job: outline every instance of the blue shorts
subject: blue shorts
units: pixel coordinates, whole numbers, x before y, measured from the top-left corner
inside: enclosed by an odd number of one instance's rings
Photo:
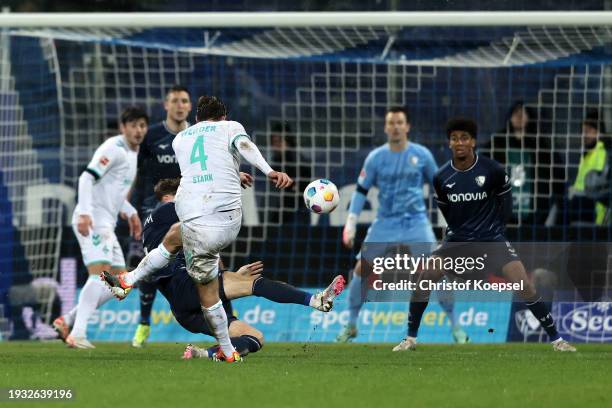
[[[369,228],[363,243],[414,243],[414,245],[409,245],[412,252],[417,253],[430,254],[435,247],[436,239],[429,218],[425,214],[411,218],[376,218]],[[360,259],[361,252],[357,255],[357,259]]]

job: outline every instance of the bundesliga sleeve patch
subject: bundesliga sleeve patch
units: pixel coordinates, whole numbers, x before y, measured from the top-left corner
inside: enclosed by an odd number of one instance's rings
[[[106,166],[108,165],[110,161],[106,156],[102,156],[99,161],[99,164],[102,166]]]

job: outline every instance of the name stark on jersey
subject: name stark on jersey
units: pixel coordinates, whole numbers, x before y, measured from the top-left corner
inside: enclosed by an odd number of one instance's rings
[[[194,176],[192,178],[192,183],[196,184],[197,183],[209,182],[213,181],[213,175],[211,174],[202,174],[204,175],[200,175]]]

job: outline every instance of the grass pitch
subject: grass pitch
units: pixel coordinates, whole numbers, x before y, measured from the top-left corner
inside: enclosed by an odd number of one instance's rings
[[[222,364],[204,360],[181,361],[183,344],[151,344],[139,351],[126,344],[97,343],[96,350],[70,350],[60,343],[5,343],[0,343],[0,388],[72,388],[76,397],[71,402],[0,403],[5,406],[134,407],[245,407],[426,407],[597,407],[612,406],[610,375],[612,368],[612,345],[580,345],[577,353],[554,353],[549,345],[530,344],[474,345],[421,345],[416,352],[391,353],[391,345],[354,344],[350,345],[282,343],[266,344],[259,353],[248,356],[242,364]]]

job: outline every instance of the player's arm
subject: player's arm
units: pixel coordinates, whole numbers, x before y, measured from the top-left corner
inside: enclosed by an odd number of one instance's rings
[[[94,176],[86,170],[79,176],[78,189],[78,198],[79,214],[77,222],[77,231],[83,236],[89,236],[89,230],[93,228],[92,205],[93,186],[95,181],[95,176]]]
[[[429,149],[424,148],[425,152],[424,179],[432,188],[434,187],[433,183],[435,174],[438,172],[438,166],[434,158]]]
[[[241,187],[244,189],[251,187],[254,179],[250,174],[243,172],[239,172]]]
[[[442,187],[443,183],[439,175],[440,174],[436,174],[433,179],[432,183],[434,191],[434,198],[436,201],[438,207],[442,213],[445,219],[448,221],[448,203],[449,205],[448,199]]]
[[[289,187],[293,184],[293,181],[286,173],[274,171],[267,162],[255,144],[250,139],[242,125],[237,122],[232,122],[230,130],[230,146],[234,148],[240,153],[242,157],[257,168],[266,175],[268,179],[275,183],[277,188],[283,189]]]
[[[78,198],[79,214],[77,222],[77,229],[80,234],[84,236],[88,236],[90,231],[93,227],[93,187],[95,183],[103,177],[115,163],[119,159],[113,149],[107,145],[102,145],[96,151],[92,159],[84,171],[79,178],[78,189]]]
[[[494,171],[493,178],[494,182],[493,189],[494,193],[502,208],[505,222],[508,222],[512,217],[513,210],[512,187],[510,179],[503,168],[499,164]]]
[[[149,148],[149,140],[146,136],[143,142],[139,147],[139,150],[137,160],[137,172],[135,181],[128,198],[138,210],[142,210],[143,200],[144,202],[145,186],[145,180],[143,176],[144,167],[146,162],[152,155],[152,154]]]
[[[140,240],[142,231],[142,227],[141,223],[140,218],[136,209],[132,206],[130,202],[126,199],[124,201],[120,210],[120,213],[128,222],[130,234],[135,240]]]
[[[347,218],[343,232],[343,244],[348,248],[352,248],[354,244],[354,240],[356,232],[356,227],[359,215],[361,212],[367,199],[368,190],[375,184],[376,178],[376,168],[374,164],[374,157],[371,153],[366,159],[357,181],[356,188],[352,195]]]

